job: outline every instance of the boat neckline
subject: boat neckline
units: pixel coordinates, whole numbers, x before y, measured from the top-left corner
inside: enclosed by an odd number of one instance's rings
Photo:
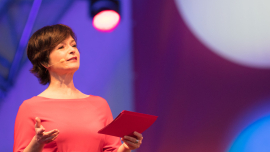
[[[86,99],[92,96],[90,95],[86,96],[88,97],[78,98],[65,99],[57,98],[52,98],[40,96],[34,96],[34,97],[46,99],[53,100],[73,100]]]

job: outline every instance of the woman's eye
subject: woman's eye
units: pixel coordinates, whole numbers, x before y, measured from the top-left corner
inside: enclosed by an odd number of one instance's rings
[[[64,47],[65,46],[62,46],[58,47],[58,49],[63,49]]]
[[[76,43],[74,46],[73,44],[73,47],[77,47]]]

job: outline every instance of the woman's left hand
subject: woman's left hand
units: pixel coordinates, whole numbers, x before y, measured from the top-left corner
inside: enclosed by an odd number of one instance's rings
[[[129,136],[125,136],[122,138],[120,139],[124,142],[123,145],[124,147],[129,150],[133,150],[139,148],[142,143],[143,137],[141,136],[143,135],[135,131],[133,134],[137,137],[136,138]]]

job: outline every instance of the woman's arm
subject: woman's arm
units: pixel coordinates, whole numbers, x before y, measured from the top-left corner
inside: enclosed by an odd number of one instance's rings
[[[42,152],[44,145],[45,144],[39,144],[38,141],[37,143],[35,138],[37,137],[33,137],[33,138],[27,147],[25,148],[23,152]]]
[[[127,149],[123,146],[123,144],[118,148],[117,152],[131,152],[131,150]]]

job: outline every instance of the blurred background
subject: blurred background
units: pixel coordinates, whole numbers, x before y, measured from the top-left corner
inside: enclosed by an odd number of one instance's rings
[[[29,71],[32,66],[26,55],[26,50],[27,41],[34,32],[43,26],[61,23],[70,26],[76,34],[78,39],[78,45],[81,55],[81,65],[74,78],[76,87],[84,93],[101,96],[107,100],[115,117],[123,110],[129,110],[158,116],[157,121],[147,130],[143,134],[144,138],[143,143],[136,152],[270,152],[270,134],[270,7],[270,2],[266,0],[226,0],[188,0],[132,0],[0,0],[0,7],[0,152],[11,152],[13,147],[13,134],[15,118],[19,107],[23,101],[42,92],[47,86],[40,85],[37,79]],[[120,17],[111,28],[106,28],[107,22],[100,28],[93,21],[101,6],[108,2],[115,4],[111,9],[116,11]],[[107,17],[106,21],[115,17]]]

